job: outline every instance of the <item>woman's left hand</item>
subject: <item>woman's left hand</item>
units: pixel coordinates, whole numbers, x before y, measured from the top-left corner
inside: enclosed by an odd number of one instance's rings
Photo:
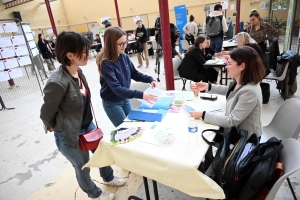
[[[151,84],[152,88],[158,87],[157,86],[157,85],[156,81],[152,81]]]
[[[202,118],[203,112],[201,111],[194,111],[189,113],[191,114],[190,115],[196,119],[198,119]]]

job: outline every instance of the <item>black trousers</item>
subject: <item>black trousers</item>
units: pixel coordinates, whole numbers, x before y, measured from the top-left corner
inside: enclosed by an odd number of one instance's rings
[[[191,81],[197,82],[201,82],[200,81],[204,82],[208,82],[212,83],[216,82],[218,77],[218,73],[214,68],[210,67],[206,69],[207,68],[201,67],[203,68],[198,69],[198,71],[194,78],[195,79]]]

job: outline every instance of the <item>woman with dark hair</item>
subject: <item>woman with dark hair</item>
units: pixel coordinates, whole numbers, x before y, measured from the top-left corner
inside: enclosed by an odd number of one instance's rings
[[[54,67],[52,60],[51,62],[51,58],[53,58],[52,52],[51,51],[51,47],[48,42],[48,41],[44,39],[44,35],[42,34],[38,34],[38,45],[41,52],[44,60],[46,61],[48,68],[49,71],[54,71],[55,69],[55,65]]]
[[[186,78],[195,82],[199,82],[201,81],[205,82],[216,83],[218,75],[218,73],[214,68],[210,67],[206,69],[203,65],[206,61],[205,57],[203,52],[206,47],[207,40],[203,37],[202,36],[198,36],[195,41],[194,45],[185,53],[185,56],[182,61],[177,70],[179,71],[179,75],[184,78]]]
[[[151,103],[157,102],[157,96],[145,93],[141,91],[130,89],[131,79],[137,81],[151,84],[152,88],[156,87],[156,83],[154,79],[137,71],[127,55],[124,52],[127,45],[126,33],[119,27],[109,27],[104,34],[104,41],[105,45],[100,53],[97,57],[96,61],[100,75],[100,80],[101,88],[100,93],[102,100],[102,104],[107,115],[115,127],[118,127],[128,115],[131,109],[131,104],[129,99],[134,98],[143,99]]]
[[[56,51],[57,59],[62,65],[50,76],[44,90],[44,102],[41,108],[41,112],[40,116],[45,126],[45,131],[53,131],[58,149],[71,163],[75,170],[77,180],[80,187],[90,198],[95,198],[99,200],[110,200],[114,199],[114,194],[109,192],[103,191],[93,182],[90,176],[90,169],[86,168],[82,169],[83,165],[89,161],[89,151],[80,150],[78,136],[91,131],[97,128],[93,122],[93,116],[91,110],[91,95],[89,87],[85,77],[79,66],[83,66],[87,65],[90,44],[89,40],[77,33],[69,31],[67,32],[64,31],[58,35],[55,51]],[[105,184],[113,186],[120,186],[125,184],[125,180],[114,176],[112,168],[108,166],[99,169],[101,177],[103,178]]]
[[[264,77],[265,73],[265,70],[261,60],[257,52],[252,47],[245,46],[234,49],[230,54],[226,68],[228,73],[228,76],[234,79],[228,86],[224,85],[217,85],[208,83],[200,82],[191,88],[194,91],[201,91],[206,90],[213,94],[226,95],[226,110],[224,116],[210,112],[200,111],[190,112],[191,116],[201,119],[205,122],[219,126],[224,128],[224,132],[227,132],[230,127],[234,127],[248,131],[250,137],[252,133],[256,133],[259,137],[262,133],[261,115],[262,109],[262,97],[261,88],[259,84]],[[211,163],[213,158],[211,149],[206,153],[204,166],[206,170]]]
[[[215,52],[210,46],[210,44],[211,42],[209,37],[206,37],[206,39],[207,43],[205,48],[204,51],[205,59],[207,60],[211,60],[212,58],[213,57],[214,57]]]
[[[256,41],[263,51],[264,55],[265,54],[267,45],[267,40],[271,41],[274,37],[278,38],[280,33],[278,30],[268,23],[267,22],[263,22],[261,18],[259,13],[254,9],[250,12],[249,18],[250,16],[250,27],[248,27],[248,32],[252,38]]]
[[[189,22],[185,25],[183,29],[186,35],[185,34],[185,39],[188,41],[189,45],[191,41],[191,44],[194,44],[194,38],[197,36],[198,32],[198,27],[196,23],[194,21],[194,17],[195,16],[191,15],[190,16]]]

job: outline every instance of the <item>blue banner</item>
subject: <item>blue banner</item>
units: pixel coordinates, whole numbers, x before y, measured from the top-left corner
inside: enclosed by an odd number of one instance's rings
[[[185,51],[182,48],[181,44],[181,40],[184,40],[183,35],[185,34],[183,30],[183,27],[186,25],[187,21],[187,13],[186,6],[184,5],[178,5],[180,6],[175,6],[174,9],[175,13],[176,25],[180,32],[180,37],[178,42],[179,46],[179,51],[181,52]]]

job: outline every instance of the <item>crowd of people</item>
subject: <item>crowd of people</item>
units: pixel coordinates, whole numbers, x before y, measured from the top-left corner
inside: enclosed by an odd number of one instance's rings
[[[192,45],[186,53],[178,69],[180,76],[184,77],[197,83],[191,89],[195,91],[203,91],[226,95],[226,106],[225,115],[220,115],[205,111],[205,110],[190,112],[191,116],[201,119],[205,122],[222,127],[226,130],[233,126],[238,128],[246,130],[250,133],[256,133],[259,137],[262,132],[261,118],[262,104],[262,96],[259,84],[266,74],[268,67],[264,58],[265,48],[265,41],[277,36],[277,30],[261,20],[260,16],[256,10],[250,12],[250,25],[245,28],[245,32],[239,33],[236,37],[238,47],[231,51],[222,51],[223,33],[227,31],[226,21],[222,15],[222,6],[217,4],[214,11],[207,17],[204,24],[209,27],[210,18],[219,17],[222,28],[216,35],[209,37],[197,36],[197,30],[192,14],[189,22],[184,28],[186,38]],[[83,165],[89,161],[89,152],[81,150],[79,146],[78,136],[95,129],[91,107],[91,94],[87,79],[79,66],[83,67],[88,64],[90,41],[81,35],[71,31],[65,31],[59,34],[55,47],[55,54],[60,65],[49,78],[44,90],[44,102],[41,108],[40,116],[45,126],[45,131],[54,132],[55,141],[58,149],[74,167],[79,186],[89,197],[104,200],[114,199],[114,194],[102,190],[91,180],[89,167],[82,169]],[[138,71],[125,52],[129,40],[137,40],[140,44],[146,60],[146,67],[149,66],[148,50],[147,43],[148,33],[142,22],[138,19],[135,34],[131,32],[127,33],[119,27],[109,25],[106,29],[104,35],[104,46],[99,48],[99,53],[96,59],[101,85],[100,94],[104,111],[114,126],[118,127],[126,117],[131,109],[131,98],[142,99],[154,104],[157,100],[157,96],[140,91],[130,89],[132,79],[138,82],[149,83],[153,88],[157,86],[156,82],[152,77]],[[218,72],[213,68],[204,68],[204,63],[216,56],[226,56],[226,67],[228,74],[234,80],[228,85],[217,85]],[[99,169],[100,175],[104,179],[104,184],[116,186],[121,186],[125,184],[126,180],[115,176],[111,167],[107,166]],[[49,52],[52,48],[40,33],[38,43],[50,71],[56,69],[50,62]],[[211,149],[209,149],[205,157],[205,170],[209,166],[213,158]],[[138,68],[143,65],[140,51],[138,55]],[[176,39],[176,30],[171,24],[171,33]],[[99,33],[96,37],[96,43],[101,43]]]

